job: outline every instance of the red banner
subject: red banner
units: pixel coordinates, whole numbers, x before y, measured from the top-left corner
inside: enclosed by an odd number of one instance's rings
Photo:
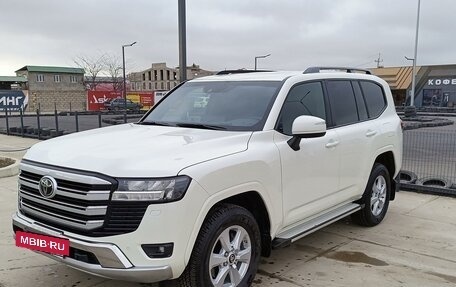
[[[62,255],[65,256],[69,256],[70,243],[68,239],[64,239],[55,237],[40,235],[37,234],[18,231],[16,234],[16,246],[26,248],[32,250],[40,251],[52,254]]]
[[[87,94],[87,102],[88,110],[90,111],[94,111],[103,110],[104,108],[104,102],[108,100],[108,99],[121,98],[121,92],[109,91],[88,91]]]

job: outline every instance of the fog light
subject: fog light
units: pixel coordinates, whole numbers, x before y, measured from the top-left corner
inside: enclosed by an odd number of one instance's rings
[[[145,244],[141,245],[142,248],[148,257],[153,258],[167,258],[172,256],[173,250],[173,243],[168,243],[164,244]]]

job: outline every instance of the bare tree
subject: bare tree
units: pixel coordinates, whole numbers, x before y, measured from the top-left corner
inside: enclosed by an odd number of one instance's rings
[[[89,79],[87,82],[89,86],[89,89],[94,90],[98,84],[97,79],[100,73],[104,70],[105,66],[105,59],[108,57],[104,54],[97,57],[79,56],[74,59],[75,64],[84,70],[85,74]]]
[[[121,61],[118,57],[110,55],[107,55],[104,59],[104,65],[105,71],[109,77],[113,87],[114,91],[122,91],[123,89],[123,85],[122,70],[123,70]]]

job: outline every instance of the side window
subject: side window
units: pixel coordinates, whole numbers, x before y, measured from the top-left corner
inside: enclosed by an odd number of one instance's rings
[[[358,122],[358,114],[357,107],[353,90],[352,86],[350,81],[338,80],[331,80],[327,82],[327,89],[331,106],[333,113],[335,125],[338,126],[350,124]]]
[[[379,85],[372,82],[364,81],[360,81],[360,83],[366,102],[369,118],[374,118],[379,116],[385,107],[386,105],[385,97],[382,89]]]
[[[319,82],[314,82],[310,83],[306,83],[295,86],[290,91],[283,105],[278,124],[278,131],[288,135],[292,135],[292,122],[298,117],[302,115],[308,115],[318,117],[326,120],[325,104],[322,84]]]
[[[364,99],[358,82],[356,81],[352,81],[353,88],[355,95],[356,102],[358,110],[359,115],[359,119],[363,121],[368,119],[368,115],[366,107],[366,104]]]

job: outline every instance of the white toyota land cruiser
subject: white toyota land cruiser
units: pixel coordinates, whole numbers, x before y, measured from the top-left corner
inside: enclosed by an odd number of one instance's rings
[[[78,133],[38,143],[27,152],[20,166],[18,211],[12,216],[17,245],[33,249],[77,269],[104,277],[139,282],[155,282],[176,279],[172,284],[180,286],[251,286],[261,256],[268,256],[272,249],[286,246],[308,234],[350,214],[357,223],[366,226],[378,225],[386,214],[390,200],[394,200],[402,157],[402,130],[387,83],[365,71],[335,68],[323,73],[323,68],[311,68],[303,72],[259,72],[245,73],[225,71],[216,75],[189,81],[178,86],[144,116],[139,122]]]

